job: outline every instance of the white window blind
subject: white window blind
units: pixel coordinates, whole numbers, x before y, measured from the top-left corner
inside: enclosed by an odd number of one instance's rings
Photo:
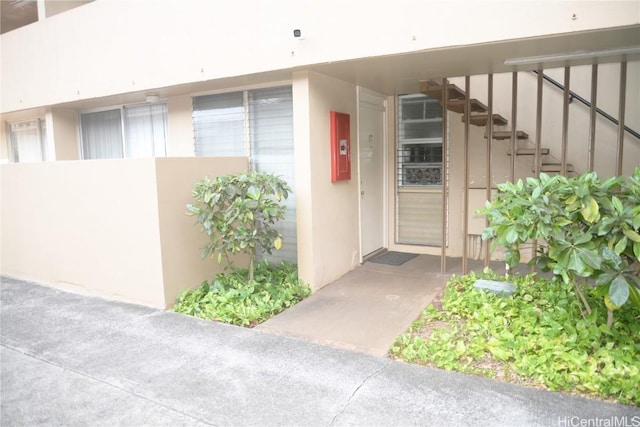
[[[204,96],[194,98],[193,119],[195,142],[195,156],[243,156],[247,154],[245,148],[245,119],[243,96],[243,92],[235,92],[223,94]]]
[[[121,109],[113,110],[81,114],[81,133],[83,153],[83,159],[98,159],[123,158],[123,142],[121,118]]]
[[[154,157],[166,157],[167,125],[167,108],[166,104],[151,104],[124,108],[125,118],[124,122],[125,126],[125,149],[127,158]]]
[[[291,87],[287,86],[249,91],[248,96],[250,155],[251,167],[256,170],[269,172],[281,177],[294,189],[295,178],[294,161],[293,128],[293,105]],[[292,192],[285,202],[287,210],[285,218],[278,223],[278,229],[283,237],[283,245],[281,249],[266,257],[271,261],[286,261],[297,262],[296,203],[295,192]]]
[[[15,162],[39,162],[46,159],[45,153],[46,141],[46,128],[45,121],[41,119],[29,121],[9,124],[9,133],[11,152],[11,160]]]
[[[193,104],[194,147],[196,156],[249,156],[252,169],[272,173],[283,178],[293,190],[295,188],[293,130],[293,106],[291,86],[285,86],[248,91],[195,97]],[[277,227],[283,238],[283,247],[271,255],[266,254],[261,257],[276,263],[283,260],[295,263],[297,259],[295,195],[293,191],[285,202],[287,209],[285,219],[279,222]]]
[[[163,103],[125,107],[105,111],[82,113],[80,117],[81,125],[82,152],[84,159],[137,158],[166,156],[167,126],[167,106]]]

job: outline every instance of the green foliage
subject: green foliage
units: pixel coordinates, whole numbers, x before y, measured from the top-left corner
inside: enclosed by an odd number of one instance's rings
[[[266,261],[256,264],[254,280],[248,280],[247,270],[235,270],[229,273],[219,273],[212,282],[203,282],[199,288],[194,290],[185,290],[177,298],[177,303],[172,309],[177,312],[207,319],[243,326],[254,326],[300,301],[310,294],[310,287],[299,280],[296,267],[285,262],[278,266],[272,266]]]
[[[526,182],[506,183],[498,185],[499,192],[492,202],[487,202],[485,209],[479,212],[487,216],[490,226],[484,231],[483,239],[494,239],[492,246],[501,245],[507,249],[505,260],[511,267],[520,261],[519,247],[523,243],[536,238],[539,242],[539,254],[533,261],[544,271],[551,271],[568,283],[574,284],[578,293],[583,297],[578,284],[581,278],[587,279],[597,286],[599,295],[606,299],[609,310],[615,310],[628,302],[640,308],[640,210],[640,168],[636,168],[633,176],[612,178],[602,182],[594,171],[572,178],[541,174],[540,179],[528,178]]]
[[[282,242],[279,232],[273,227],[276,222],[283,219],[286,209],[280,201],[286,199],[291,190],[287,183],[278,177],[264,172],[251,171],[239,174],[233,174],[216,177],[213,181],[207,178],[194,184],[193,196],[198,204],[187,206],[188,213],[196,216],[203,232],[209,236],[210,242],[202,249],[201,258],[216,257],[219,264],[224,256],[229,262],[229,255],[246,252],[250,258],[248,273],[249,279],[253,279],[255,254],[258,249],[270,253],[274,249],[280,249]]]
[[[413,323],[408,332],[398,338],[392,347],[392,355],[408,362],[425,364],[451,370],[482,375],[530,385],[542,385],[554,390],[574,392],[606,399],[614,399],[622,403],[640,405],[640,389],[637,382],[640,375],[640,325],[629,305],[619,308],[613,328],[603,324],[598,326],[595,320],[606,316],[607,309],[602,299],[589,294],[593,310],[587,317],[580,318],[581,307],[573,295],[571,286],[560,280],[536,279],[532,276],[510,278],[519,288],[512,297],[501,297],[472,287],[478,276],[471,274],[463,277],[453,277],[445,288],[441,313],[431,306],[424,310],[420,318]],[[486,278],[501,279],[495,276]]]

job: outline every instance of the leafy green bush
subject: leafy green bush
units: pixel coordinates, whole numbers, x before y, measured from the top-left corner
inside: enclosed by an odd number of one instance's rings
[[[541,174],[539,179],[529,178],[525,182],[505,183],[498,186],[499,192],[492,202],[487,202],[486,209],[479,211],[487,216],[490,225],[483,234],[483,239],[494,238],[492,246],[499,245],[506,247],[505,262],[514,267],[520,260],[519,245],[533,239],[539,239],[539,254],[533,261],[544,271],[552,271],[566,283],[574,285],[576,293],[580,296],[588,313],[591,308],[584,296],[584,290],[596,285],[598,294],[605,300],[608,310],[608,325],[613,323],[613,311],[628,302],[640,309],[640,168],[636,168],[633,176],[611,178],[602,182],[595,172],[591,172],[570,178]]]
[[[446,369],[498,378],[514,382],[547,387],[553,390],[567,391],[616,400],[622,403],[640,405],[640,389],[637,382],[640,376],[640,325],[629,304],[620,308],[613,327],[596,323],[596,319],[606,317],[607,309],[602,298],[596,298],[588,294],[592,307],[592,313],[582,319],[580,305],[573,294],[571,286],[560,280],[536,279],[532,276],[510,278],[519,288],[512,297],[501,297],[472,287],[478,276],[472,274],[462,277],[453,277],[445,288],[441,312],[430,306],[392,346],[391,354],[408,362],[426,364]],[[494,275],[482,277],[505,280]]]
[[[270,254],[273,248],[280,249],[282,242],[280,234],[274,227],[275,223],[284,218],[286,208],[281,202],[283,198],[286,199],[291,189],[285,181],[275,175],[259,171],[250,171],[242,173],[219,176],[213,180],[206,178],[195,183],[192,194],[197,203],[187,205],[188,214],[195,215],[202,227],[202,231],[209,235],[210,242],[202,249],[201,258],[217,256],[217,261],[221,264],[223,255],[229,263],[229,255],[239,253],[247,253],[249,257],[249,268],[246,270],[249,280],[253,279],[256,251],[259,249]]]
[[[238,325],[252,327],[302,300],[310,294],[310,288],[298,278],[297,269],[292,265],[285,262],[278,266],[270,265],[266,260],[255,265],[255,278],[249,281],[247,270],[236,269],[229,273],[219,273],[212,282],[204,281],[198,289],[183,291],[177,298],[177,304],[173,307],[174,311],[202,318]]]

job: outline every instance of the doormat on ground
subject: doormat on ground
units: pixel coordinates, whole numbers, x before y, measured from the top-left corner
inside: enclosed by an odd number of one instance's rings
[[[383,264],[398,266],[403,264],[413,258],[419,254],[397,252],[393,251],[389,251],[375,257],[368,262]]]

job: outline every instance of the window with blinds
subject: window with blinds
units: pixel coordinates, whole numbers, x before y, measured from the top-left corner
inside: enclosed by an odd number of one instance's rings
[[[442,111],[439,101],[422,94],[404,95],[399,97],[399,120],[397,157],[398,161],[398,181],[401,186],[438,186],[442,184]]]
[[[157,104],[147,104],[94,112],[81,113],[80,118],[81,125],[82,155],[84,159],[134,158],[157,157],[166,157],[167,125],[167,106],[164,102]]]
[[[398,134],[396,156],[396,204],[396,234],[398,243],[424,245],[440,245],[442,237],[442,200],[441,191],[443,179],[442,172],[443,157],[442,142],[442,108],[438,100],[422,94],[411,94],[398,96]]]
[[[295,188],[293,131],[293,108],[292,91],[290,86],[284,86],[246,91],[194,97],[193,104],[194,147],[196,156],[248,156],[252,169],[272,173],[283,178],[291,188]],[[284,219],[276,226],[284,239],[282,248],[270,255],[262,253],[261,258],[276,262],[284,260],[294,263],[297,261],[296,204],[295,191],[285,200],[287,211]]]
[[[38,162],[46,160],[46,129],[45,120],[41,119],[34,120],[9,124],[9,140],[11,160],[14,162]]]

